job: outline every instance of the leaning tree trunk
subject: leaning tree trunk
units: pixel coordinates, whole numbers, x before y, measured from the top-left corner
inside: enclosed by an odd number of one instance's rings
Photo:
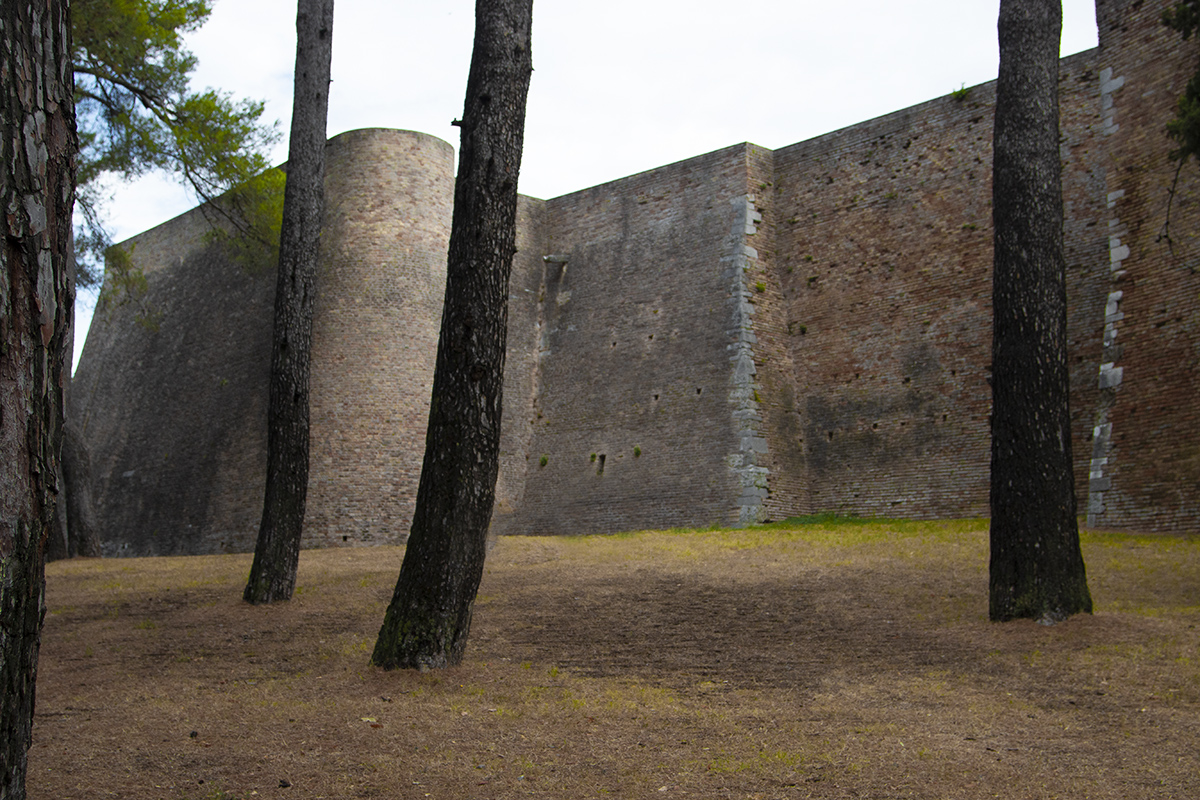
[[[466,94],[447,272],[447,282],[424,458],[412,528],[399,578],[373,653],[372,662],[386,668],[423,668],[453,665],[461,660],[467,639],[474,601],[482,574],[497,477],[507,319],[507,291],[515,245],[517,183],[522,151],[526,99],[532,70],[530,44],[532,0],[477,0],[475,41]]]
[[[268,461],[264,505],[252,568],[243,598],[251,604],[290,600],[294,589],[305,510],[309,468],[309,396],[310,348],[321,220],[324,206],[324,159],[331,62],[334,0],[298,0],[297,45],[293,103],[276,294],[268,421]]]
[[[1060,0],[1001,0],[999,23],[1000,65],[995,112],[993,202],[994,230],[991,509],[990,618],[999,621],[1024,617],[1053,622],[1092,608],[1078,536],[1068,400],[1069,391],[1066,345],[1066,301],[1058,111],[1058,65],[1061,18]]]
[[[67,3],[60,0],[0,4],[0,88],[4,103],[0,119],[0,200],[2,204],[4,241],[0,248],[0,616],[0,799],[24,798],[27,751],[30,747],[39,641],[44,608],[43,546],[54,523],[63,411],[61,381],[71,303],[66,275],[73,201],[76,142]]]

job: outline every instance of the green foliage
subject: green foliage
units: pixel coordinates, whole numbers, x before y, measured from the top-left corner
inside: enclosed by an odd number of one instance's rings
[[[251,193],[230,192],[268,169],[266,151],[279,138],[275,125],[262,125],[263,103],[237,100],[212,88],[196,93],[188,85],[197,60],[183,45],[182,35],[201,26],[212,12],[209,0],[76,0],[71,7],[76,114],[81,148],[78,160],[78,205],[84,222],[76,235],[81,286],[93,285],[99,278],[96,261],[111,244],[102,224],[100,180],[105,174],[128,180],[156,170],[177,176],[202,202],[218,200],[207,209],[243,235],[260,236],[260,227],[248,221],[263,203],[259,192],[269,181]]]
[[[969,96],[971,92],[970,88],[965,87],[965,84],[961,84],[960,88],[951,92],[951,97],[955,100],[960,102],[966,100]]]
[[[1158,241],[1165,240],[1169,247],[1173,245],[1170,229],[1171,212],[1180,172],[1190,157],[1200,158],[1200,68],[1189,81],[1183,93],[1177,100],[1175,117],[1166,124],[1166,133],[1178,145],[1168,156],[1177,163],[1176,173],[1170,189],[1166,217]],[[1179,0],[1173,7],[1163,12],[1162,21],[1164,25],[1178,32],[1185,41],[1200,29],[1200,0]]]
[[[96,312],[108,318],[118,306],[128,303],[136,304],[135,320],[138,324],[150,331],[157,331],[163,314],[151,308],[146,301],[148,290],[148,282],[143,272],[134,265],[132,260],[133,246],[128,251],[116,245],[106,248],[105,255],[107,278],[97,300]]]
[[[1167,123],[1167,134],[1177,143],[1178,148],[1170,153],[1172,159],[1181,162],[1200,153],[1200,70],[1190,79],[1183,95],[1177,100],[1177,116]],[[1200,0],[1181,0],[1172,8],[1164,11],[1162,19],[1163,24],[1179,33],[1187,41],[1200,27]]]
[[[1164,11],[1162,19],[1163,24],[1179,32],[1185,41],[1200,28],[1200,0],[1179,0],[1174,8]]]
[[[209,234],[209,239],[223,247],[226,255],[245,272],[252,275],[260,275],[275,268],[278,262],[279,240],[282,221],[286,174],[282,169],[272,168],[255,176],[211,202],[222,207],[237,220],[237,225],[217,224]]]

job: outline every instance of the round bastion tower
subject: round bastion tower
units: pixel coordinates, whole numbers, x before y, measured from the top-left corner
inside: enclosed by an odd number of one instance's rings
[[[144,296],[112,303],[96,313],[72,388],[67,419],[92,457],[84,464],[105,555],[141,556],[253,551],[261,518],[266,464],[266,425],[276,264],[248,267],[236,264],[210,235],[212,220],[200,206],[120,245],[147,282]],[[327,144],[326,203],[313,331],[310,404],[310,477],[303,547],[402,542],[407,537],[421,464],[443,296],[453,194],[453,149],[444,141],[421,133],[372,129],[341,134]]]
[[[419,132],[366,128],[331,138],[326,151],[326,203],[312,341],[310,472],[303,547],[401,543],[408,535],[421,467],[445,284],[445,268],[452,215],[454,176],[454,149],[443,140]]]

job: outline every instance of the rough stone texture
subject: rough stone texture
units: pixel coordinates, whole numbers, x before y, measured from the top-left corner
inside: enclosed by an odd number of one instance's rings
[[[223,259],[217,247],[204,242],[208,224],[198,208],[127,243],[149,283],[148,303],[163,316],[157,330],[135,323],[135,303],[97,312],[73,385],[71,416],[91,452],[92,488],[103,555],[185,554],[252,550],[261,512],[265,466],[266,412],[274,275],[243,273]]]
[[[137,305],[124,305],[96,317],[76,377],[72,412],[92,452],[93,487],[106,556],[253,551],[265,482],[266,412],[274,274],[247,274],[204,240],[208,225],[200,210],[193,210],[126,243],[151,286],[145,302],[162,318],[156,331],[133,322]],[[313,339],[310,488],[303,547],[404,541],[410,521],[420,467],[442,299],[453,185],[453,151],[444,141],[419,133],[367,129],[338,136],[328,143],[326,220]]]
[[[445,265],[453,198],[453,149],[433,136],[409,132],[367,130],[347,133],[330,140],[326,171],[326,217],[313,339],[309,499],[302,546],[397,543],[405,540],[411,521],[422,460],[445,282]]]
[[[1094,419],[1096,440],[1084,451],[1091,456],[1091,494],[1086,507],[1090,526],[1195,531],[1200,517],[1200,251],[1200,177],[1195,160],[1184,165],[1170,216],[1171,244],[1162,238],[1175,168],[1167,154],[1173,147],[1162,131],[1197,64],[1197,44],[1158,24],[1163,10],[1174,4],[1165,0],[1107,0],[1098,4],[1103,128],[1108,157],[1104,162],[1108,205],[1105,223],[1108,255],[1103,302],[1096,304],[1094,337],[1103,347],[1101,366],[1091,377],[1103,398]]]
[[[737,483],[731,462],[743,456],[733,421],[733,345],[741,300],[731,288],[742,283],[743,221],[747,182],[746,155],[751,146],[741,145],[546,202],[548,254],[538,295],[538,368],[533,402],[520,410],[506,404],[505,426],[525,426],[530,430],[523,491],[505,531],[536,533],[615,531],[639,527],[736,522]]]
[[[991,150],[995,84],[969,88],[965,96],[949,96],[777,151],[772,199],[778,251],[765,299],[785,306],[786,326],[762,326],[757,333],[779,337],[794,380],[771,387],[769,407],[773,465],[770,507],[774,518],[825,511],[911,517],[986,515],[988,506],[991,219]],[[1067,258],[1073,303],[1069,326],[1073,357],[1073,430],[1081,440],[1090,433],[1098,349],[1094,343],[1103,186],[1097,172],[1095,50],[1064,59],[1060,64]],[[1077,464],[1078,485],[1086,487],[1086,449]]]
[[[775,151],[746,143],[547,201],[521,198],[512,280],[501,458],[493,533],[579,533],[678,525],[737,524],[819,512],[928,518],[987,514],[991,259],[991,126],[995,84],[987,84]],[[1200,260],[1196,168],[1189,164],[1173,212],[1174,251],[1159,241],[1172,172],[1163,127],[1195,62],[1195,47],[1157,23],[1167,0],[1100,0],[1101,47],[1061,61],[1060,84],[1072,417],[1078,498],[1092,525],[1192,531],[1200,511],[1200,439],[1195,398],[1200,387]],[[241,274],[203,246],[203,218],[194,211],[131,241],[163,320],[158,333],[136,327],[127,308],[94,322],[72,400],[92,452],[97,513],[110,553],[205,552],[252,549],[261,501],[272,279]],[[305,547],[403,541],[410,523],[423,447],[451,213],[452,153],[448,144],[421,134],[375,130],[344,134],[329,143],[327,227],[314,335],[312,459]]]

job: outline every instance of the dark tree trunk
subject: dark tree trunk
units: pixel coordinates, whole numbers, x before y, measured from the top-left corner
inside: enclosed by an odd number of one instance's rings
[[[324,162],[332,45],[333,0],[298,0],[297,45],[293,103],[276,294],[268,422],[268,463],[263,512],[251,571],[243,599],[255,604],[290,600],[294,589],[305,510],[309,468],[309,398],[310,348],[320,229],[324,204]]]
[[[1065,270],[1063,247],[1058,110],[1058,64],[1061,23],[1060,0],[1001,0],[999,23],[1000,62],[994,133],[993,409],[992,413],[990,618],[999,621],[1022,617],[1052,622],[1092,608],[1078,536],[1068,400]]]
[[[63,475],[66,486],[65,500],[67,527],[68,557],[99,557],[101,553],[101,543],[91,490],[91,466],[89,450],[76,425],[68,421],[64,428],[62,449]],[[60,494],[60,505],[64,502]]]
[[[67,289],[72,310],[67,319],[67,329],[64,333],[64,346],[61,381],[64,417],[57,486],[55,523],[48,536],[44,552],[46,562],[72,557],[71,527],[68,507],[74,493],[68,479],[67,428],[66,414],[69,407],[72,375],[74,330],[75,326],[74,304],[76,295],[75,279],[76,267],[74,260],[74,242],[73,235],[69,241],[70,252],[67,267]]]
[[[0,799],[24,798],[27,751],[31,738],[38,653],[44,608],[44,545],[54,524],[63,414],[61,379],[71,305],[67,269],[74,189],[75,127],[67,2],[51,0],[32,3],[7,1],[0,4],[0,163],[0,204],[4,239],[0,247],[0,679]]]
[[[398,581],[373,653],[372,662],[385,668],[426,668],[453,665],[461,660],[468,636],[473,605],[482,574],[497,477],[507,319],[507,291],[515,245],[517,183],[522,153],[526,101],[532,68],[530,45],[532,0],[477,0],[474,48],[465,101],[443,311],[425,452],[413,523]]]

